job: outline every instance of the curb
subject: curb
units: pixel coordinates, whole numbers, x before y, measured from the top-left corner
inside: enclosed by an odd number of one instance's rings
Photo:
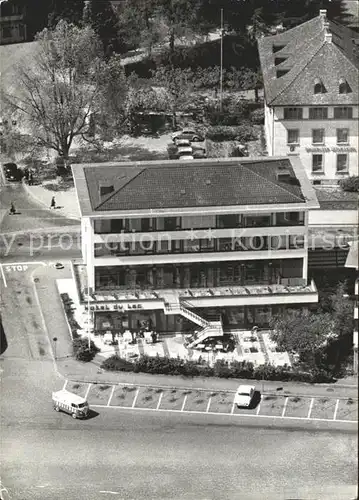
[[[23,180],[22,184],[25,190],[30,197],[39,204],[43,206],[45,208],[50,212],[48,205],[31,191],[28,186]],[[61,213],[60,215],[65,218],[73,220],[80,221],[81,217],[79,216],[75,216]]]
[[[93,385],[130,386],[134,386],[139,387],[168,389],[200,391],[204,392],[233,394],[237,391],[229,389],[212,389],[197,387],[180,386],[162,385],[150,384],[146,384],[138,383],[140,384],[122,382],[96,381],[92,379],[87,380],[67,379],[71,382],[76,383],[84,383]],[[268,391],[261,391],[261,394],[276,396],[288,397],[315,398],[324,398],[324,395],[314,395],[297,393],[293,394],[280,391],[280,393]],[[350,399],[347,397],[340,397],[327,395],[326,398],[331,399],[345,400]],[[358,398],[349,398],[355,401],[358,401]]]

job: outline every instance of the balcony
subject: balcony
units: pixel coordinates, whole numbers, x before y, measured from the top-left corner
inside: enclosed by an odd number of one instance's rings
[[[187,307],[219,307],[249,305],[264,305],[306,303],[316,303],[318,299],[318,293],[313,279],[308,285],[302,278],[282,279],[278,284],[264,285],[230,286],[207,288],[165,289],[154,289],[138,287],[109,287],[95,292],[89,298],[85,293],[87,285],[86,270],[85,266],[74,266],[74,272],[78,286],[81,301],[104,304],[114,302],[128,302],[142,305],[141,309],[163,309],[165,302],[183,301]]]

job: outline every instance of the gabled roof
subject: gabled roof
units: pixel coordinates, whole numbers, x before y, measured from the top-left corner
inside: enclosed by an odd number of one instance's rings
[[[359,69],[358,49],[356,45],[359,35],[355,32],[334,22],[328,21],[321,15],[278,35],[261,38],[258,42],[259,52],[263,76],[266,100],[268,105],[326,105],[333,104],[342,105],[355,104],[359,103],[358,88]],[[339,94],[339,83],[341,79],[346,80],[353,92],[345,94]],[[314,94],[314,83],[316,79],[321,79],[327,92],[321,94]],[[279,77],[278,71],[287,70],[285,74]]]
[[[73,165],[73,171],[78,198],[82,215],[87,215],[123,211],[181,209],[188,208],[217,206],[221,207],[238,205],[247,206],[273,204],[284,204],[287,209],[289,204],[308,204],[309,200],[318,206],[314,191],[306,182],[303,167],[292,164],[288,158],[274,158],[258,159],[214,159],[183,161],[160,161],[105,164]],[[291,181],[278,179],[277,173],[284,170],[291,176]],[[100,195],[101,186],[111,187],[112,191],[105,195]]]

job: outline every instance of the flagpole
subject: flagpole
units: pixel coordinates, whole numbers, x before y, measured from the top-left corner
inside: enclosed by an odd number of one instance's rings
[[[221,10],[221,31],[220,50],[220,111],[222,111],[223,88],[223,7]]]

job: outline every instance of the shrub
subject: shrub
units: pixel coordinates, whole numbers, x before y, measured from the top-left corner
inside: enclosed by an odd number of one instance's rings
[[[251,112],[250,118],[252,123],[257,125],[261,125],[264,124],[265,115],[264,114],[264,109],[262,108],[258,109],[257,109]]]
[[[238,126],[234,127],[230,126],[214,126],[210,127],[207,131],[206,136],[213,141],[217,142],[222,141],[232,141],[234,140],[242,142],[250,141],[256,139],[256,135],[255,131],[250,123],[245,122]]]
[[[131,362],[119,357],[120,356],[114,355],[104,360],[101,366],[104,369],[110,371],[116,371],[133,372],[134,370],[134,364]]]
[[[88,345],[88,339],[79,337],[73,340],[73,352],[77,360],[86,362],[91,361],[100,350],[94,343],[93,341],[90,341],[90,348]]]
[[[352,192],[359,192],[359,176],[353,176],[343,179],[342,178],[339,182],[340,187],[345,191]]]

